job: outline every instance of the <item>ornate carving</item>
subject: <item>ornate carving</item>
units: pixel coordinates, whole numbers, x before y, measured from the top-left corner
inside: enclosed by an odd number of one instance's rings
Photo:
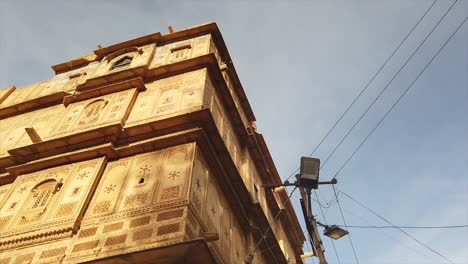
[[[172,180],[174,180],[180,176],[180,171],[174,171],[169,173],[169,177],[168,178]]]
[[[158,214],[156,222],[157,221],[164,221],[176,218],[182,217],[184,213],[184,209],[176,209],[178,210],[174,210],[163,212]]]
[[[146,216],[144,217],[133,219],[131,220],[129,226],[131,228],[139,226],[146,225],[150,223],[151,218],[150,216]]]
[[[13,216],[7,216],[5,217],[0,217],[0,230],[4,228],[9,222],[12,217]]]
[[[88,177],[89,173],[89,171],[81,171],[83,172],[79,173],[77,179],[82,180]]]
[[[108,186],[106,188],[105,186],[105,191],[106,193],[110,193],[115,190],[116,186],[115,184],[112,184]]]
[[[104,226],[103,231],[101,232],[106,233],[116,231],[122,229],[123,225],[123,222],[117,222],[119,223],[115,223]]]
[[[141,229],[133,233],[132,240],[135,241],[147,239],[151,238],[151,237],[153,233],[153,229],[152,228],[148,228],[146,229]]]
[[[79,202],[69,202],[71,203],[67,203],[60,205],[60,206],[55,216],[57,217],[61,217],[68,216],[71,214],[72,214],[73,210],[78,203]]]
[[[82,229],[80,232],[78,236],[78,238],[88,237],[93,236],[95,235],[97,231],[97,227],[92,227],[94,228]]]
[[[61,248],[56,248],[43,251],[40,256],[39,258],[41,259],[43,258],[47,258],[61,255],[65,254],[67,247],[59,247]]]
[[[93,214],[98,214],[107,213],[109,210],[111,205],[111,201],[109,200],[105,200],[107,201],[102,201],[96,204],[93,210]]]
[[[171,187],[163,189],[162,192],[161,199],[162,201],[167,200],[174,199],[178,197],[179,195],[180,190],[180,186],[173,186],[175,187]]]
[[[78,195],[81,189],[81,187],[77,187],[73,188],[73,190],[71,196],[75,196]]]
[[[196,187],[198,191],[199,191],[201,187],[200,182],[200,180],[198,179],[196,179],[195,182]]]
[[[91,241],[77,244],[73,247],[72,252],[76,252],[93,249],[94,248],[96,248],[99,242],[99,240],[93,240],[95,241]]]
[[[26,185],[27,186],[23,186],[19,188],[18,193],[21,194],[28,189],[28,186]]]
[[[15,209],[15,208],[18,203],[19,202],[12,202],[8,208],[8,210],[12,210]]]
[[[126,241],[127,235],[128,234],[124,234],[122,235],[121,235],[110,237],[107,238],[104,245],[107,246],[111,246],[124,243]]]
[[[211,207],[211,212],[214,217],[216,214],[216,208],[215,210],[214,206]]]
[[[108,101],[101,99],[93,101],[92,102],[85,106],[81,116],[79,119],[80,120],[77,126],[81,126],[94,123],[98,121],[101,114],[103,110],[106,106],[108,103]]]
[[[193,205],[197,212],[201,214],[201,202],[199,197],[197,196],[199,195],[193,194],[191,200],[191,201],[193,204]]]
[[[176,222],[178,223],[174,223],[160,226],[157,228],[157,235],[160,236],[161,236],[177,232],[181,231],[180,230],[180,222]]]
[[[148,196],[148,193],[138,193],[140,194],[131,195],[126,198],[124,207],[126,208],[138,206],[144,205],[146,200]]]
[[[30,263],[32,260],[35,254],[34,252],[32,253],[24,254],[17,257],[13,263],[13,264],[17,264]]]
[[[39,221],[43,215],[43,214],[42,210],[41,212],[28,213],[21,216],[20,220],[18,224],[19,225],[23,225],[33,223]]]
[[[142,173],[144,175],[151,171],[152,166],[146,164],[145,166],[144,166],[139,169],[140,173]]]

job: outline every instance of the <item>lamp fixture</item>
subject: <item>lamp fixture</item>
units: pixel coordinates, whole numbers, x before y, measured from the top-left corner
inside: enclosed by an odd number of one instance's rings
[[[318,188],[319,176],[320,163],[320,159],[316,158],[308,157],[301,157],[300,169],[299,180],[299,185],[305,187],[305,188],[316,189]]]
[[[317,221],[317,224],[325,228],[324,232],[323,234],[335,240],[337,240],[344,236],[348,235],[349,233],[348,231],[336,225],[326,225],[321,223]]]

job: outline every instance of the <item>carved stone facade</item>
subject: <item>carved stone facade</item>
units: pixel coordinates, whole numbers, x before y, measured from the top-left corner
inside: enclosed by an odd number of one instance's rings
[[[163,35],[157,33],[98,49],[91,54],[52,67],[56,73],[50,80],[20,88],[12,86],[0,90],[0,264],[37,263],[242,263],[252,254],[254,263],[301,263],[302,245],[305,239],[290,202],[281,210],[270,190],[265,190],[261,185],[281,182],[262,135],[256,131],[254,116],[216,23],[209,23]]]

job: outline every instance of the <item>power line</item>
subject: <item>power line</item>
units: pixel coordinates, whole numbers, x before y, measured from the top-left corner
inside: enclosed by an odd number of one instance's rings
[[[372,229],[381,229],[390,228],[409,229],[443,229],[462,228],[468,228],[468,225],[461,225],[441,226],[371,226],[353,225],[348,225],[347,228],[353,228]]]
[[[338,203],[340,213],[343,221],[344,226],[347,228],[347,226],[345,218],[339,201],[338,198],[336,191],[333,185],[332,185],[335,197],[336,197],[337,205]],[[355,250],[354,245],[351,238],[351,234],[348,234],[347,236],[349,240],[354,256],[357,262],[358,262],[358,260],[357,255]]]
[[[339,259],[338,253],[333,240],[331,239],[333,238],[329,238],[332,244],[334,251],[335,254],[339,264],[341,264],[340,257]],[[322,209],[323,208],[319,206],[325,225],[327,225],[327,223],[324,213]],[[318,202],[319,198],[317,193],[314,189],[314,193]],[[356,262],[359,263],[357,259],[356,258]]]
[[[379,218],[398,230],[418,243],[427,249],[431,251],[444,259],[450,263],[455,264],[455,263],[440,253],[436,251],[416,238],[397,226],[394,225],[389,221],[362,203],[353,198],[345,192],[341,191],[341,193],[370,212]],[[338,204],[339,206],[339,201]]]
[[[327,157],[323,163],[322,162],[321,168],[325,166],[328,161],[347,138],[354,129],[374,105],[378,100],[400,73],[406,66],[427,40],[432,34],[453,7],[459,0],[455,0],[449,8],[444,14],[438,21],[428,34],[408,58],[405,62],[391,79],[385,86],[370,105],[366,109],[341,140],[335,147],[331,153]]]
[[[332,178],[336,178],[339,174],[361,148],[370,137],[386,118],[389,114],[396,106],[412,87],[429,66],[445,47],[464,24],[468,18],[468,17],[464,17],[466,18],[461,22],[453,33],[449,37],[434,55],[428,62],[421,71],[412,82],[400,96],[379,121],[369,133],[348,158],[341,166],[337,171]],[[318,204],[328,209],[331,206],[334,199],[331,199],[327,204],[327,206],[324,206],[320,203]]]
[[[401,243],[401,242],[400,238],[396,238],[393,233],[386,232],[385,230],[390,230],[388,229],[375,229],[380,232],[387,237],[392,239],[398,243],[400,245],[407,248],[409,250],[424,257],[425,260],[428,256],[426,254],[428,252],[422,252],[419,250],[423,250],[420,248],[415,248],[416,245],[411,245],[411,246],[406,243]],[[367,224],[370,225],[375,225],[369,222],[360,215],[356,214],[356,210],[348,210],[345,208],[343,208],[344,213],[346,210],[347,214],[349,214],[359,218]],[[339,190],[338,192],[338,196],[339,194]]]
[[[335,122],[322,139],[315,147],[311,153],[307,156],[312,156],[328,137],[331,133],[341,121],[353,106],[356,102],[367,89],[374,80],[380,73],[390,60],[396,53],[407,39],[413,32],[415,29],[425,17],[428,13],[433,7],[438,0],[432,1],[432,3],[422,16],[412,28],[409,32],[400,42],[390,55],[381,66],[373,76],[359,93],[348,107],[343,113]],[[288,180],[298,172],[300,168],[298,168],[285,180]]]
[[[349,162],[359,150],[368,139],[385,119],[388,115],[395,107],[400,101],[407,93],[416,82],[419,78],[426,70],[428,67],[440,53],[446,46],[463,25],[467,21],[468,17],[465,18],[459,25],[456,29],[439,49],[436,53],[417,76],[413,81],[400,96],[385,114],[379,121],[376,125],[364,139],[358,146],[345,162],[334,175],[333,178],[336,178],[342,170]]]
[[[269,225],[267,229],[263,232],[262,233],[261,237],[257,243],[253,251],[247,255],[246,259],[245,260],[246,263],[251,263],[252,258],[253,260],[253,255],[255,254],[259,247],[262,241],[266,239],[267,237],[267,233],[271,230],[273,223],[274,222],[275,222],[280,215],[283,210],[279,210],[278,212],[273,219],[272,223]],[[287,202],[291,197],[297,188],[298,187],[294,187],[294,188],[292,191],[288,196],[283,202],[283,204]],[[268,246],[268,247],[271,252],[271,249],[269,245]],[[275,260],[276,262],[276,257]]]

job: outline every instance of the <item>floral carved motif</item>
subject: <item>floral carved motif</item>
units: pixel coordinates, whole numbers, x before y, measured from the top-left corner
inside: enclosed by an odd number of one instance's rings
[[[180,172],[178,171],[174,171],[170,173],[169,172],[169,176],[168,178],[172,180],[174,180],[180,176]]]

